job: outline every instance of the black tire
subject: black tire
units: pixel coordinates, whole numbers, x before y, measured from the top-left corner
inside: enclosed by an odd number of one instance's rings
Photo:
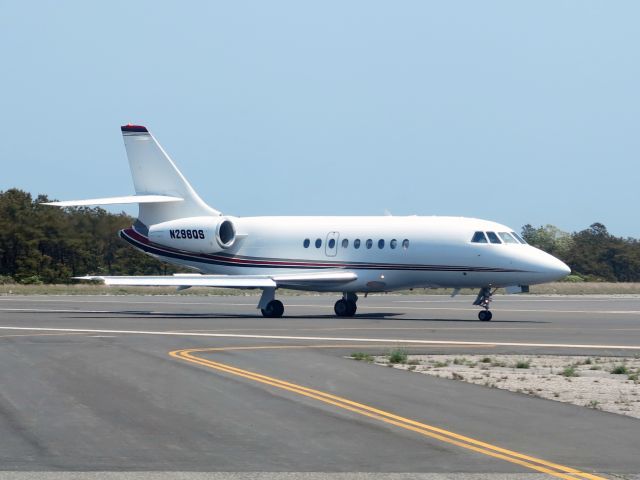
[[[490,311],[486,310],[483,310],[478,313],[478,317],[480,321],[490,321],[492,318],[492,314]]]
[[[354,316],[357,310],[357,305],[355,301],[348,300],[346,301],[347,307],[347,309],[346,316],[350,317]]]
[[[269,318],[279,318],[283,316],[284,310],[284,306],[281,301],[277,300],[272,300],[267,304],[266,308],[261,310],[263,316]]]
[[[348,306],[346,301],[342,299],[340,299],[335,303],[334,307],[334,311],[337,316],[340,317],[348,316]]]

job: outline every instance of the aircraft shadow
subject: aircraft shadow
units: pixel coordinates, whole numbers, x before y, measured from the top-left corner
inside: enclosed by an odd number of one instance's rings
[[[353,321],[362,320],[386,320],[408,322],[433,323],[431,322],[444,323],[450,322],[457,323],[470,323],[488,325],[499,323],[502,324],[508,323],[521,324],[547,324],[552,322],[539,320],[522,320],[494,319],[489,322],[482,322],[476,319],[456,318],[409,318],[405,317],[405,313],[399,312],[379,312],[375,313],[357,314],[353,317],[345,317],[344,320],[349,320]],[[258,314],[205,313],[154,312],[134,310],[127,310],[123,311],[115,311],[97,315],[75,316],[72,318],[95,319],[105,318],[105,315],[127,316],[162,319],[257,319],[263,319],[262,315]],[[294,319],[318,319],[335,320],[338,318],[334,315],[304,315],[290,316],[285,314],[281,320]]]

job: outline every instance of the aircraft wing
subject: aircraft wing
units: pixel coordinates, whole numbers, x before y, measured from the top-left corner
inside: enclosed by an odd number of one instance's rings
[[[314,272],[268,275],[213,275],[191,274],[177,274],[170,276],[95,276],[73,277],[79,280],[86,280],[101,281],[108,285],[135,286],[172,286],[184,288],[197,287],[240,288],[269,288],[304,287],[340,285],[356,280],[357,276],[354,272],[332,270],[328,272]]]

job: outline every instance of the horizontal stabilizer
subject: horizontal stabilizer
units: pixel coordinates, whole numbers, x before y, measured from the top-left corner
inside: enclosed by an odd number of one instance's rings
[[[353,272],[334,271],[328,272],[295,273],[291,274],[273,275],[212,275],[190,274],[178,274],[171,276],[95,276],[73,277],[78,280],[101,281],[108,285],[131,286],[156,286],[195,287],[242,288],[273,288],[289,286],[304,286],[348,283],[357,279],[357,275]]]
[[[149,204],[160,203],[179,202],[183,201],[183,198],[173,196],[161,195],[131,195],[129,196],[125,196],[78,200],[51,202],[45,202],[42,204],[63,207],[88,206],[97,205],[135,204]]]

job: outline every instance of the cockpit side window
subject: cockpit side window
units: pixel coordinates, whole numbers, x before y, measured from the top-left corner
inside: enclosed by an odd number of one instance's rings
[[[495,232],[486,232],[487,236],[488,236],[489,240],[492,244],[501,244],[501,242]]]
[[[487,239],[483,231],[478,231],[474,233],[474,234],[471,241],[473,243],[488,243]]]
[[[498,234],[504,243],[509,244],[518,244],[518,242],[510,233],[506,232],[499,232]]]
[[[522,244],[527,244],[527,242],[519,235],[515,232],[511,232],[511,236],[512,235]]]

